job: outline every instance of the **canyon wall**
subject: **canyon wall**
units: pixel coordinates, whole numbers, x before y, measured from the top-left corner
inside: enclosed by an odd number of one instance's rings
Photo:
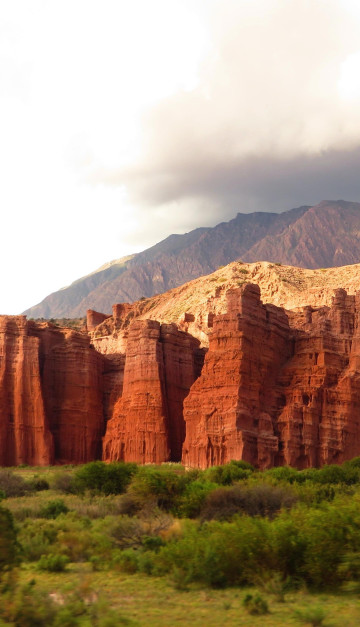
[[[180,461],[182,445],[185,435],[185,425],[183,417],[183,402],[201,368],[201,353],[198,340],[187,334],[178,330],[175,324],[166,325],[152,320],[136,320],[130,326],[127,341],[123,394],[115,405],[112,418],[108,423],[103,446],[103,459],[107,461],[116,460],[159,463],[166,461]]]
[[[141,318],[143,303],[138,304],[139,311],[126,304],[114,305],[112,317],[91,311],[87,317],[92,336],[45,322],[27,321],[25,316],[0,316],[0,465],[68,463],[82,463],[97,459],[157,463],[182,460],[187,466],[203,468],[241,458],[263,469],[275,465],[289,465],[301,468],[341,462],[360,454],[360,292],[349,296],[343,288],[336,290],[330,306],[315,307],[309,306],[290,311],[261,302],[258,285],[245,284],[227,291],[227,313],[218,314],[210,310],[203,313],[209,336],[209,350],[201,348],[198,340],[184,330],[194,324],[194,316],[189,310],[183,313],[182,331],[176,324]],[[97,342],[106,337],[106,347],[96,351]]]

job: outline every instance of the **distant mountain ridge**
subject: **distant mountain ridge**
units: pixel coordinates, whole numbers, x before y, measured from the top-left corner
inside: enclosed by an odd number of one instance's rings
[[[239,259],[247,262],[266,261],[307,268],[332,267],[352,264],[360,261],[360,203],[339,200],[335,201],[324,201],[314,206],[304,206],[281,213],[258,212],[247,214],[238,213],[236,217],[228,222],[223,222],[214,227],[202,227],[181,235],[172,235],[143,252],[105,264],[98,271],[77,280],[68,287],[47,296],[43,301],[23,312],[30,317],[79,317],[84,315],[89,308],[108,313],[115,302],[131,302],[163,292],[203,275],[215,271],[218,267]]]

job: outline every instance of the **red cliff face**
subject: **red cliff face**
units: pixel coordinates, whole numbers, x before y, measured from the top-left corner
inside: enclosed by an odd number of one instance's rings
[[[115,405],[112,419],[108,423],[103,445],[103,459],[107,461],[118,460],[158,463],[170,460],[181,460],[181,447],[185,433],[182,409],[183,401],[198,373],[199,342],[187,334],[179,331],[175,325],[163,325],[153,320],[137,320],[131,324],[128,335],[124,379],[123,395]]]
[[[101,453],[101,439],[104,428],[103,397],[103,358],[91,347],[87,336],[69,329],[60,329],[52,327],[40,328],[34,325],[32,331],[38,335],[40,342],[40,359],[42,366],[41,382],[45,409],[51,431],[54,438],[54,459],[60,463],[83,463],[98,458]]]
[[[114,307],[114,317],[103,319],[101,314],[91,313],[92,323],[101,320],[94,332],[95,337],[105,328],[110,331],[106,354],[97,352],[85,333],[27,320],[24,316],[0,316],[0,465],[67,463],[82,463],[97,459],[158,463],[182,460],[187,466],[204,467],[237,459],[246,460],[261,468],[285,464],[302,468],[343,461],[360,454],[360,293],[351,296],[341,289],[337,290],[330,307],[305,307],[297,311],[289,311],[261,302],[259,287],[247,284],[227,292],[227,313],[207,318],[210,335],[210,348],[205,357],[197,339],[172,324],[136,319],[136,311],[126,304]],[[183,324],[192,325],[192,315],[188,310]]]
[[[282,371],[279,381],[281,387],[283,408],[277,419],[279,436],[282,445],[276,460],[278,463],[296,466],[301,468],[320,465],[327,463],[340,463],[359,454],[360,448],[360,294],[350,296],[340,289],[335,292],[331,308],[325,307],[317,309],[306,308],[304,317],[298,320],[296,315],[291,316],[291,324],[296,324],[299,330],[295,336],[294,355]]]
[[[0,316],[0,404],[1,410],[0,433],[0,465],[14,465],[22,463],[44,465],[56,462],[79,463],[97,458],[101,453],[101,439],[104,429],[102,372],[103,368],[103,357],[92,348],[86,335],[66,329],[59,329],[50,325],[26,321],[25,317]]]
[[[186,437],[183,448],[183,464],[202,468],[215,464],[222,464],[234,459],[243,459],[262,467],[272,465],[278,449],[278,439],[274,430],[277,409],[274,388],[277,374],[290,355],[289,328],[288,321],[284,311],[273,306],[262,305],[258,286],[248,285],[243,289],[228,291],[228,313],[214,318],[209,350],[206,356],[202,374],[194,384],[184,403],[184,416],[186,424]]]
[[[0,428],[0,465],[16,465],[24,463],[35,465],[43,465],[50,464],[53,460],[53,439],[45,412],[40,375],[39,338],[29,335],[28,324],[24,316],[0,316],[0,407],[1,411]]]

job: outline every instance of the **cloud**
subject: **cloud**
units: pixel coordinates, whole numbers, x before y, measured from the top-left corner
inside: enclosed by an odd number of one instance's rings
[[[251,2],[226,0],[212,5],[212,11],[202,18],[207,21],[212,47],[201,68],[196,88],[191,91],[181,91],[148,109],[142,120],[142,152],[136,163],[128,167],[98,168],[91,173],[92,180],[114,185],[126,185],[130,199],[144,214],[172,207],[177,203],[185,224],[195,207],[210,208],[217,216],[226,216],[235,210],[270,209],[282,210],[300,204],[316,202],[324,198],[341,197],[360,200],[360,187],[358,180],[360,133],[359,98],[346,98],[344,67],[348,86],[352,64],[348,61],[359,53],[358,32],[360,15],[353,12],[354,4],[349,1],[293,0],[255,0]]]

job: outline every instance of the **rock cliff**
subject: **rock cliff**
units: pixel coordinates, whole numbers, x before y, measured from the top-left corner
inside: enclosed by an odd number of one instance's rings
[[[114,408],[113,417],[108,423],[103,448],[103,459],[107,461],[118,460],[159,463],[170,460],[178,462],[181,458],[181,449],[185,434],[185,424],[183,418],[183,401],[201,368],[201,354],[198,341],[191,336],[178,330],[176,325],[164,325],[152,320],[138,320],[131,324],[127,340],[123,393]]]
[[[96,459],[157,463],[181,460],[190,467],[204,467],[242,458],[261,468],[284,464],[302,468],[340,462],[360,454],[360,292],[350,293],[340,288],[321,307],[310,304],[290,311],[261,301],[259,285],[245,283],[227,290],[220,284],[209,297],[203,312],[189,306],[176,314],[180,319],[179,325],[146,318],[149,303],[114,305],[112,317],[90,311],[88,317],[90,335],[44,322],[27,321],[24,316],[0,316],[0,465],[67,463],[81,463]],[[197,327],[209,342],[209,349],[201,348],[199,340],[188,332]],[[232,264],[231,271],[239,272],[240,264]]]
[[[102,372],[104,358],[94,350],[85,334],[78,333],[68,329],[59,329],[48,323],[37,324],[22,317],[0,316],[0,465],[15,465],[23,463],[38,465],[45,465],[56,462],[69,463],[79,463],[92,460],[100,455],[101,438],[104,428]]]

